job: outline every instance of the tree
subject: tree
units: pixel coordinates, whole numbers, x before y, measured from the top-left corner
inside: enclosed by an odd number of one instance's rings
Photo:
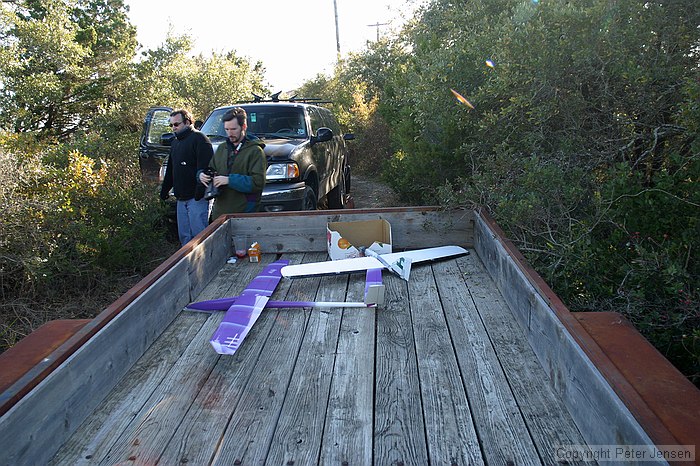
[[[37,131],[63,140],[76,131],[86,127],[93,116],[103,111],[118,98],[119,78],[125,78],[120,72],[132,58],[136,47],[135,30],[128,21],[127,8],[121,0],[34,0],[0,5],[1,29],[0,38],[3,48],[0,64],[0,126],[8,130],[19,132]]]
[[[620,310],[689,376],[700,379],[700,264],[695,253],[700,247],[700,189],[700,139],[698,135],[700,116],[700,11],[693,0],[637,2],[633,0],[548,1],[498,0],[470,3],[434,0],[425,4],[400,35],[382,44],[378,43],[352,58],[332,79],[348,89],[349,76],[361,77],[368,95],[379,96],[378,109],[391,134],[391,154],[384,176],[410,202],[479,205],[490,211],[537,269],[574,310]],[[469,106],[455,99],[452,89],[467,99]]]
[[[197,118],[203,119],[215,108],[224,105],[232,104],[239,101],[252,99],[252,94],[264,94],[268,92],[263,83],[265,69],[261,62],[256,62],[237,56],[234,51],[225,54],[213,53],[208,58],[201,54],[193,57],[181,55],[168,64],[165,70],[171,82],[170,86],[172,91],[171,101],[190,109]]]

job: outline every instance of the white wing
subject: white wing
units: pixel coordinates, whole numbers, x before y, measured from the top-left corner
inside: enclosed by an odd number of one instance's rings
[[[362,271],[375,268],[385,268],[384,264],[374,257],[362,257],[357,258],[284,266],[281,271],[283,277],[289,278],[309,276],[331,274],[348,273]],[[432,248],[422,249],[397,253],[385,254],[381,256],[387,263],[392,264],[399,262],[402,258],[415,264],[421,262],[441,259],[465,254],[469,254],[467,250],[458,246],[444,246]]]

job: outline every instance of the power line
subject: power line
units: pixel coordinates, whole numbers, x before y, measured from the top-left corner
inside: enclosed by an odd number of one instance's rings
[[[376,29],[377,39],[376,37],[377,43],[379,40],[379,30],[380,26],[388,25],[390,23],[378,23],[367,25],[369,27],[375,27]]]

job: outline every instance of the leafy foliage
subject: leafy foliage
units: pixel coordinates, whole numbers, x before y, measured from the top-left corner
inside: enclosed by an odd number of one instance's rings
[[[72,1],[46,0],[6,3],[0,4],[0,42],[3,46],[0,65],[0,127],[16,132],[37,131],[63,139],[81,128],[85,128],[93,115],[104,110],[115,98],[118,87],[124,83],[116,79],[115,71],[125,66],[133,56],[136,45],[135,30],[128,22],[126,8],[121,0],[103,1],[76,0]]]
[[[696,251],[700,248],[698,187],[700,150],[698,131],[700,123],[700,11],[692,0],[649,2],[588,0],[583,2],[512,0],[464,3],[434,0],[424,5],[415,19],[396,38],[375,43],[362,53],[348,59],[331,80],[365,82],[365,102],[377,96],[376,111],[388,125],[390,139],[380,147],[390,154],[383,176],[410,202],[483,206],[495,216],[535,267],[574,310],[615,310],[623,313],[693,380],[700,381],[700,355],[697,342],[700,325],[700,273]],[[469,106],[455,99],[452,89],[465,98]]]
[[[16,315],[33,327],[43,322],[42,314],[38,315],[30,309],[54,308],[58,302],[71,307],[87,296],[98,296],[109,293],[113,286],[111,282],[148,272],[157,263],[153,260],[174,249],[165,243],[163,231],[159,227],[163,213],[154,193],[141,183],[137,166],[112,158],[105,150],[92,152],[89,156],[77,150],[77,146],[94,147],[94,141],[83,140],[74,145],[34,145],[34,151],[26,150],[33,142],[27,136],[5,135],[2,142],[5,149],[0,155],[0,172],[3,176],[0,194],[3,216],[0,226],[0,291],[5,312],[2,319]],[[3,339],[8,345],[23,334],[9,322],[2,322]],[[84,317],[100,309],[75,310]],[[17,145],[24,149],[16,152]]]
[[[143,118],[150,105],[187,106],[201,119],[216,106],[249,97],[251,92],[263,93],[263,66],[232,54],[190,57],[191,41],[188,36],[167,37],[160,48],[144,51],[136,61],[135,29],[128,22],[126,5],[120,0],[30,0],[0,4],[0,129],[0,206],[4,212],[0,224],[0,292],[3,300],[0,315],[0,349],[10,345],[45,321],[58,317],[91,317],[178,247],[166,241],[165,211],[153,186],[144,184],[138,167],[137,146]]]
[[[369,90],[370,84],[349,72],[347,61],[337,66],[335,76],[331,78],[321,75],[312,80],[307,82],[297,90],[297,96],[318,98],[331,102],[327,107],[331,109],[345,131],[363,136],[348,145],[348,157],[354,173],[380,173],[382,166],[382,162],[388,159],[390,155],[387,148],[389,128],[377,110],[379,99]]]

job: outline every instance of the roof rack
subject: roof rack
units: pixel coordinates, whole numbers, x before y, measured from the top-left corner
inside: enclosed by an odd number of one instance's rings
[[[276,102],[306,103],[315,104],[329,104],[334,102],[316,98],[300,98],[294,95],[286,99],[280,99],[279,96],[281,93],[281,91],[271,95],[266,100],[264,97],[257,95],[253,93],[253,100],[241,101],[236,102],[236,104],[253,103]]]

